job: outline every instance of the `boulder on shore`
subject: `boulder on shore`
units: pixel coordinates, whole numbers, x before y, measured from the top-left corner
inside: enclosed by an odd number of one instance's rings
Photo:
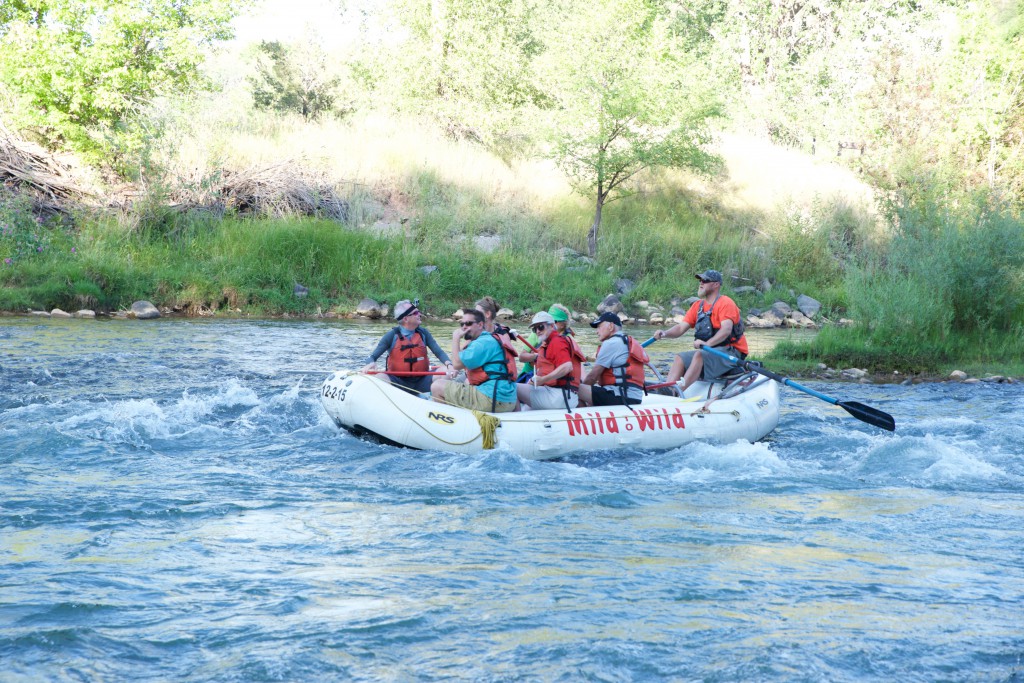
[[[387,305],[381,304],[374,300],[369,298],[364,298],[359,303],[356,308],[355,312],[357,316],[365,317],[373,319],[377,319],[387,315],[388,309]]]
[[[797,299],[797,308],[808,318],[814,318],[821,309],[821,303],[815,299],[802,293]]]
[[[624,312],[624,306],[616,295],[610,293],[597,307],[597,313],[611,312],[617,314]]]
[[[154,319],[162,317],[159,311],[150,301],[137,301],[132,304],[129,312],[129,316],[139,320]]]

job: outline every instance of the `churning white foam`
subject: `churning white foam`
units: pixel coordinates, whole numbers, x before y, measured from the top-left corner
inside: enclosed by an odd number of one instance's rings
[[[178,400],[170,403],[160,403],[153,399],[137,399],[91,404],[79,414],[67,418],[55,425],[57,431],[70,435],[87,435],[102,441],[124,442],[139,446],[149,439],[171,438],[209,424],[211,416],[221,411],[242,407],[259,406],[260,400],[254,391],[232,380],[219,387],[216,391],[209,395],[193,394],[186,389]]]
[[[751,443],[744,441],[737,441],[731,444],[717,445],[702,443],[696,443],[685,446],[678,451],[682,458],[683,468],[671,476],[674,481],[689,482],[712,481],[725,478],[731,480],[759,479],[784,475],[790,471],[790,466],[786,463],[764,442]]]

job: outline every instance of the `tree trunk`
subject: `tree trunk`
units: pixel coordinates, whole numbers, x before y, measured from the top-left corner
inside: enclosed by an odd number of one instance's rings
[[[598,238],[598,234],[601,222],[604,199],[599,194],[596,204],[596,208],[593,222],[588,232],[588,250],[590,258],[596,258],[597,254]]]

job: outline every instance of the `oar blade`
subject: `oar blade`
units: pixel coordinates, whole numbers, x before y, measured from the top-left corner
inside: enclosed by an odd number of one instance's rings
[[[840,401],[835,404],[842,408],[855,418],[872,425],[890,431],[895,431],[895,422],[893,417],[889,414],[872,407],[857,402],[849,401]]]

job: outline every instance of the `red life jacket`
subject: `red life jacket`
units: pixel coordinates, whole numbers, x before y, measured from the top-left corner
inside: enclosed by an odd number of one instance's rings
[[[622,334],[612,335],[622,338],[629,350],[627,362],[623,365],[606,368],[601,375],[600,384],[604,386],[618,386],[624,391],[627,384],[643,390],[645,383],[645,366],[649,361],[649,356],[641,345],[633,338]]]
[[[500,345],[502,349],[502,357],[486,362],[478,368],[466,369],[467,379],[470,385],[479,385],[490,380],[499,380],[503,379],[514,382],[517,375],[515,360],[517,355],[516,351],[507,337],[491,335]]]
[[[541,386],[552,386],[562,388],[578,389],[582,368],[582,361],[585,360],[585,356],[574,338],[568,335],[561,335],[568,342],[572,367],[572,371],[567,375],[547,383]],[[538,349],[536,365],[536,375],[549,375],[555,368],[554,363],[548,360],[546,353],[550,339],[558,332],[553,332]]]
[[[388,354],[387,363],[387,370],[399,372],[425,372],[429,370],[429,361],[424,338],[418,327],[409,338],[402,337],[399,327],[394,327],[395,339]]]

